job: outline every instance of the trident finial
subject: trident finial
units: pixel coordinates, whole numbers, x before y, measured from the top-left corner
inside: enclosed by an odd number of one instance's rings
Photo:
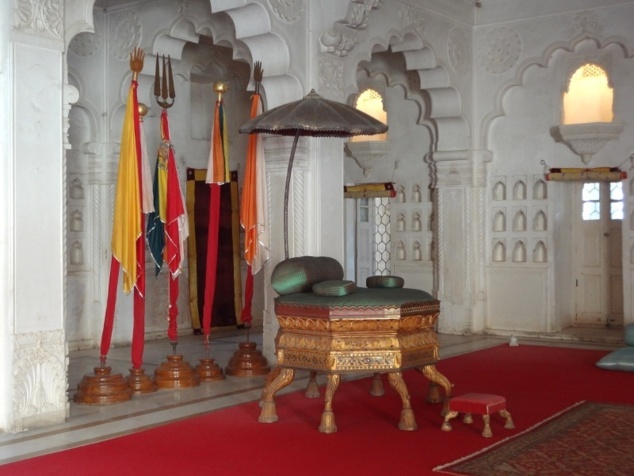
[[[162,109],[167,109],[174,105],[175,94],[174,83],[170,56],[168,54],[167,58],[163,55],[162,60],[163,66],[162,73],[162,79],[159,70],[159,55],[157,55],[156,60],[155,72],[154,95],[157,102]]]

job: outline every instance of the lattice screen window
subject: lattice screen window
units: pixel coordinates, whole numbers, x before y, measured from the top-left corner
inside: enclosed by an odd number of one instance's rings
[[[376,211],[375,220],[375,248],[374,252],[375,260],[375,275],[390,275],[391,243],[390,216],[389,198],[384,197],[382,198],[375,198],[375,207]]]

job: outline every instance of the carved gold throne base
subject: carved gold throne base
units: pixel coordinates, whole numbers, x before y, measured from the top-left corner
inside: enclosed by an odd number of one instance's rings
[[[376,395],[383,395],[382,384],[378,376],[387,372],[389,383],[401,397],[402,407],[398,428],[407,431],[417,430],[415,416],[410,404],[410,396],[401,372],[408,369],[418,369],[430,382],[430,390],[426,401],[435,403],[444,402],[442,415],[446,414],[452,386],[448,379],[436,369],[435,364],[438,360],[438,342],[434,327],[438,314],[438,306],[435,302],[427,305],[418,306],[415,313],[402,316],[400,312],[391,312],[380,317],[352,315],[326,319],[313,317],[278,315],[280,326],[277,338],[277,365],[270,374],[262,394],[259,423],[272,423],[278,420],[274,399],[274,395],[293,381],[296,370],[307,370],[311,372],[306,397],[319,396],[315,378],[317,373],[325,373],[327,377],[324,408],[319,429],[323,433],[333,433],[337,431],[333,407],[333,399],[343,374],[358,373],[371,373],[375,375],[370,393]],[[438,386],[444,388],[445,396],[441,398]]]

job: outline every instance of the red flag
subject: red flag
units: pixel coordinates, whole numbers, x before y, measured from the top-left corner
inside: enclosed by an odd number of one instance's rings
[[[210,200],[207,257],[203,312],[203,333],[208,337],[211,327],[211,315],[215,294],[217,263],[220,204],[220,185],[229,181],[228,152],[228,143],[226,127],[226,121],[222,99],[222,92],[219,92],[215,106],[214,121],[212,128],[212,138],[206,182],[210,184]]]
[[[167,111],[163,110],[161,117],[161,130],[165,145],[169,148],[167,156],[166,218],[165,229],[166,246],[165,257],[169,271],[169,308],[168,317],[169,321],[168,336],[171,342],[177,342],[177,320],[178,312],[177,301],[179,293],[179,278],[185,258],[185,243],[189,234],[188,219],[180,186],[180,182],[172,145],[171,144]]]

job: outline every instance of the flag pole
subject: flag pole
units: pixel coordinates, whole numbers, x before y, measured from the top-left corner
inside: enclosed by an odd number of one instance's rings
[[[210,336],[216,284],[218,247],[219,243],[221,185],[229,181],[228,150],[228,142],[224,112],[223,96],[228,90],[228,84],[223,82],[217,82],[212,86],[217,95],[214,110],[209,158],[205,182],[209,184],[210,190],[207,249],[205,271],[205,283],[203,299],[203,312],[202,327],[204,338],[205,358],[200,360],[199,372],[205,381],[222,380],[226,378],[221,369],[210,356]]]
[[[262,245],[260,234],[263,227],[262,211],[267,208],[262,199],[266,180],[262,170],[264,158],[259,135],[249,135],[244,180],[242,191],[240,214],[240,221],[245,233],[244,246],[244,258],[247,263],[244,302],[240,320],[246,329],[246,341],[239,344],[238,348],[230,359],[226,371],[227,375],[246,377],[266,375],[271,371],[267,360],[257,348],[257,343],[250,341],[250,331],[252,324],[253,275],[261,269],[263,263],[268,257],[268,248]],[[262,63],[257,60],[254,64],[253,76],[255,87],[255,91],[251,98],[251,106],[250,117],[254,118],[262,112],[260,88],[263,77]]]
[[[119,271],[123,270],[123,292],[128,293],[133,292],[133,330],[131,351],[132,371],[138,374],[143,374],[142,363],[144,340],[144,316],[145,310],[144,299],[145,287],[144,266],[144,253],[145,245],[141,237],[143,220],[141,180],[141,152],[139,108],[137,95],[138,77],[143,68],[145,52],[137,46],[130,54],[129,61],[132,77],[127,100],[121,140],[121,148],[114,208],[114,216],[111,248],[112,253],[108,293],[100,349],[100,366],[94,369],[95,373],[84,376],[74,397],[75,402],[80,403],[104,405],[123,402],[131,399],[133,392],[128,380],[124,379],[121,374],[112,374],[110,367],[106,365],[107,356],[111,343],[114,322]]]
[[[155,371],[154,376],[157,387],[162,389],[189,388],[198,386],[200,382],[197,372],[177,353],[178,335],[178,315],[179,277],[181,273],[185,254],[184,246],[188,235],[187,215],[179,179],[169,125],[168,109],[175,104],[175,90],[170,57],[162,56],[162,76],[159,67],[159,55],[156,56],[154,92],[156,102],[162,109],[160,120],[161,144],[158,150],[153,188],[156,192],[154,198],[154,213],[150,215],[146,236],[149,248],[155,263],[155,273],[158,277],[164,261],[168,266],[167,287],[168,302],[167,309],[168,326],[167,335],[172,348],[172,354]]]

